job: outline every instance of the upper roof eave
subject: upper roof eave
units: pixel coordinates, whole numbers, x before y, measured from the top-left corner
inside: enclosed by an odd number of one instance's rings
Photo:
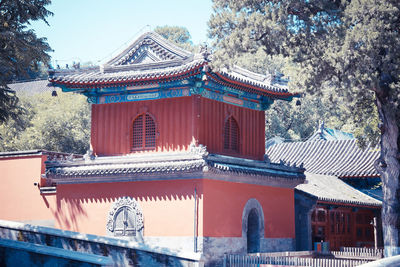
[[[74,88],[82,86],[82,87],[111,86],[125,84],[131,84],[137,82],[154,82],[171,78],[175,78],[187,72],[200,67],[209,63],[211,59],[208,53],[204,52],[194,55],[169,42],[156,33],[149,32],[142,35],[120,54],[101,66],[88,69],[52,70],[49,71],[50,76],[49,80],[52,84],[66,87],[70,86]],[[272,83],[270,77],[265,75],[252,72],[236,66],[226,70],[217,70],[213,71],[210,67],[206,67],[200,70],[203,76],[205,74],[213,79],[218,83],[241,90],[251,92],[275,99],[290,100],[294,97],[300,97],[300,93],[290,93],[287,89],[287,87]],[[151,40],[153,46],[151,49],[168,53],[174,53],[174,56],[163,58],[152,62],[142,61],[134,61],[137,55],[134,53],[145,53],[141,50],[138,50],[145,40]],[[132,56],[132,61],[121,61],[121,59]]]

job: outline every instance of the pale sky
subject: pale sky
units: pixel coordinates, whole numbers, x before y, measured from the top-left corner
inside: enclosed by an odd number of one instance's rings
[[[47,7],[55,15],[47,18],[49,26],[42,22],[33,22],[30,28],[34,29],[38,37],[46,37],[49,44],[54,51],[51,55],[53,66],[57,62],[61,67],[74,61],[83,63],[91,61],[96,65],[114,56],[143,33],[149,30],[153,30],[156,26],[184,26],[189,30],[194,44],[209,42],[207,35],[207,23],[213,10],[211,0],[149,0],[145,1],[133,0],[53,0],[51,5]]]

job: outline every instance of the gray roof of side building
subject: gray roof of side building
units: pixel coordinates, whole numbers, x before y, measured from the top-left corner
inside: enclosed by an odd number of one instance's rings
[[[17,158],[35,156],[39,156],[46,155],[52,158],[53,159],[65,160],[66,159],[73,159],[82,158],[83,156],[84,155],[70,153],[51,151],[50,151],[43,149],[35,149],[31,150],[12,151],[8,151],[0,152],[0,159],[9,158]]]
[[[21,95],[23,94],[28,95],[32,95],[47,92],[51,93],[52,91],[58,89],[49,84],[48,80],[34,80],[32,81],[17,82],[9,84],[8,85],[10,89],[15,91],[17,95]]]
[[[291,164],[295,163],[297,165],[303,164],[306,171],[312,173],[337,176],[341,178],[362,177],[378,177],[379,174],[374,167],[374,162],[380,156],[380,152],[372,147],[368,147],[363,150],[358,145],[356,139],[350,139],[346,140],[335,140],[327,141],[323,140],[300,142],[291,142],[276,144],[267,149],[266,153],[272,162],[278,162],[282,160]]]
[[[315,197],[320,201],[333,202],[339,204],[345,204],[367,206],[376,206],[378,207],[382,205],[382,202],[363,193],[342,181],[338,178],[334,176],[316,174],[308,172],[305,172],[306,180],[304,184],[299,184],[295,189]]]

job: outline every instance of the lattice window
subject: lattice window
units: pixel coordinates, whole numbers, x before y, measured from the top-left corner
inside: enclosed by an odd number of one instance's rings
[[[153,148],[155,147],[156,135],[156,130],[155,123],[152,117],[148,114],[146,114],[145,123],[145,148]]]
[[[231,116],[226,120],[224,128],[224,149],[233,151],[238,152],[239,152],[239,128],[238,124],[235,119]]]
[[[140,115],[134,120],[133,125],[132,148],[134,150],[155,149],[156,143],[156,127],[154,119],[149,114],[145,113]]]

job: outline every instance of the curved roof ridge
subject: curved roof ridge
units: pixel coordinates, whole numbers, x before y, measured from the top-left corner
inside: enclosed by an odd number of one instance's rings
[[[149,42],[149,44],[153,44],[153,46],[157,46],[158,50],[153,52],[160,54],[165,53],[172,54],[179,58],[183,60],[189,58],[193,58],[194,55],[190,52],[179,47],[171,42],[168,41],[160,35],[155,32],[150,32],[145,33],[140,36],[132,43],[120,53],[116,56],[104,64],[106,66],[111,66],[126,65],[125,63],[141,48],[144,43]],[[168,60],[167,58],[163,60]]]

